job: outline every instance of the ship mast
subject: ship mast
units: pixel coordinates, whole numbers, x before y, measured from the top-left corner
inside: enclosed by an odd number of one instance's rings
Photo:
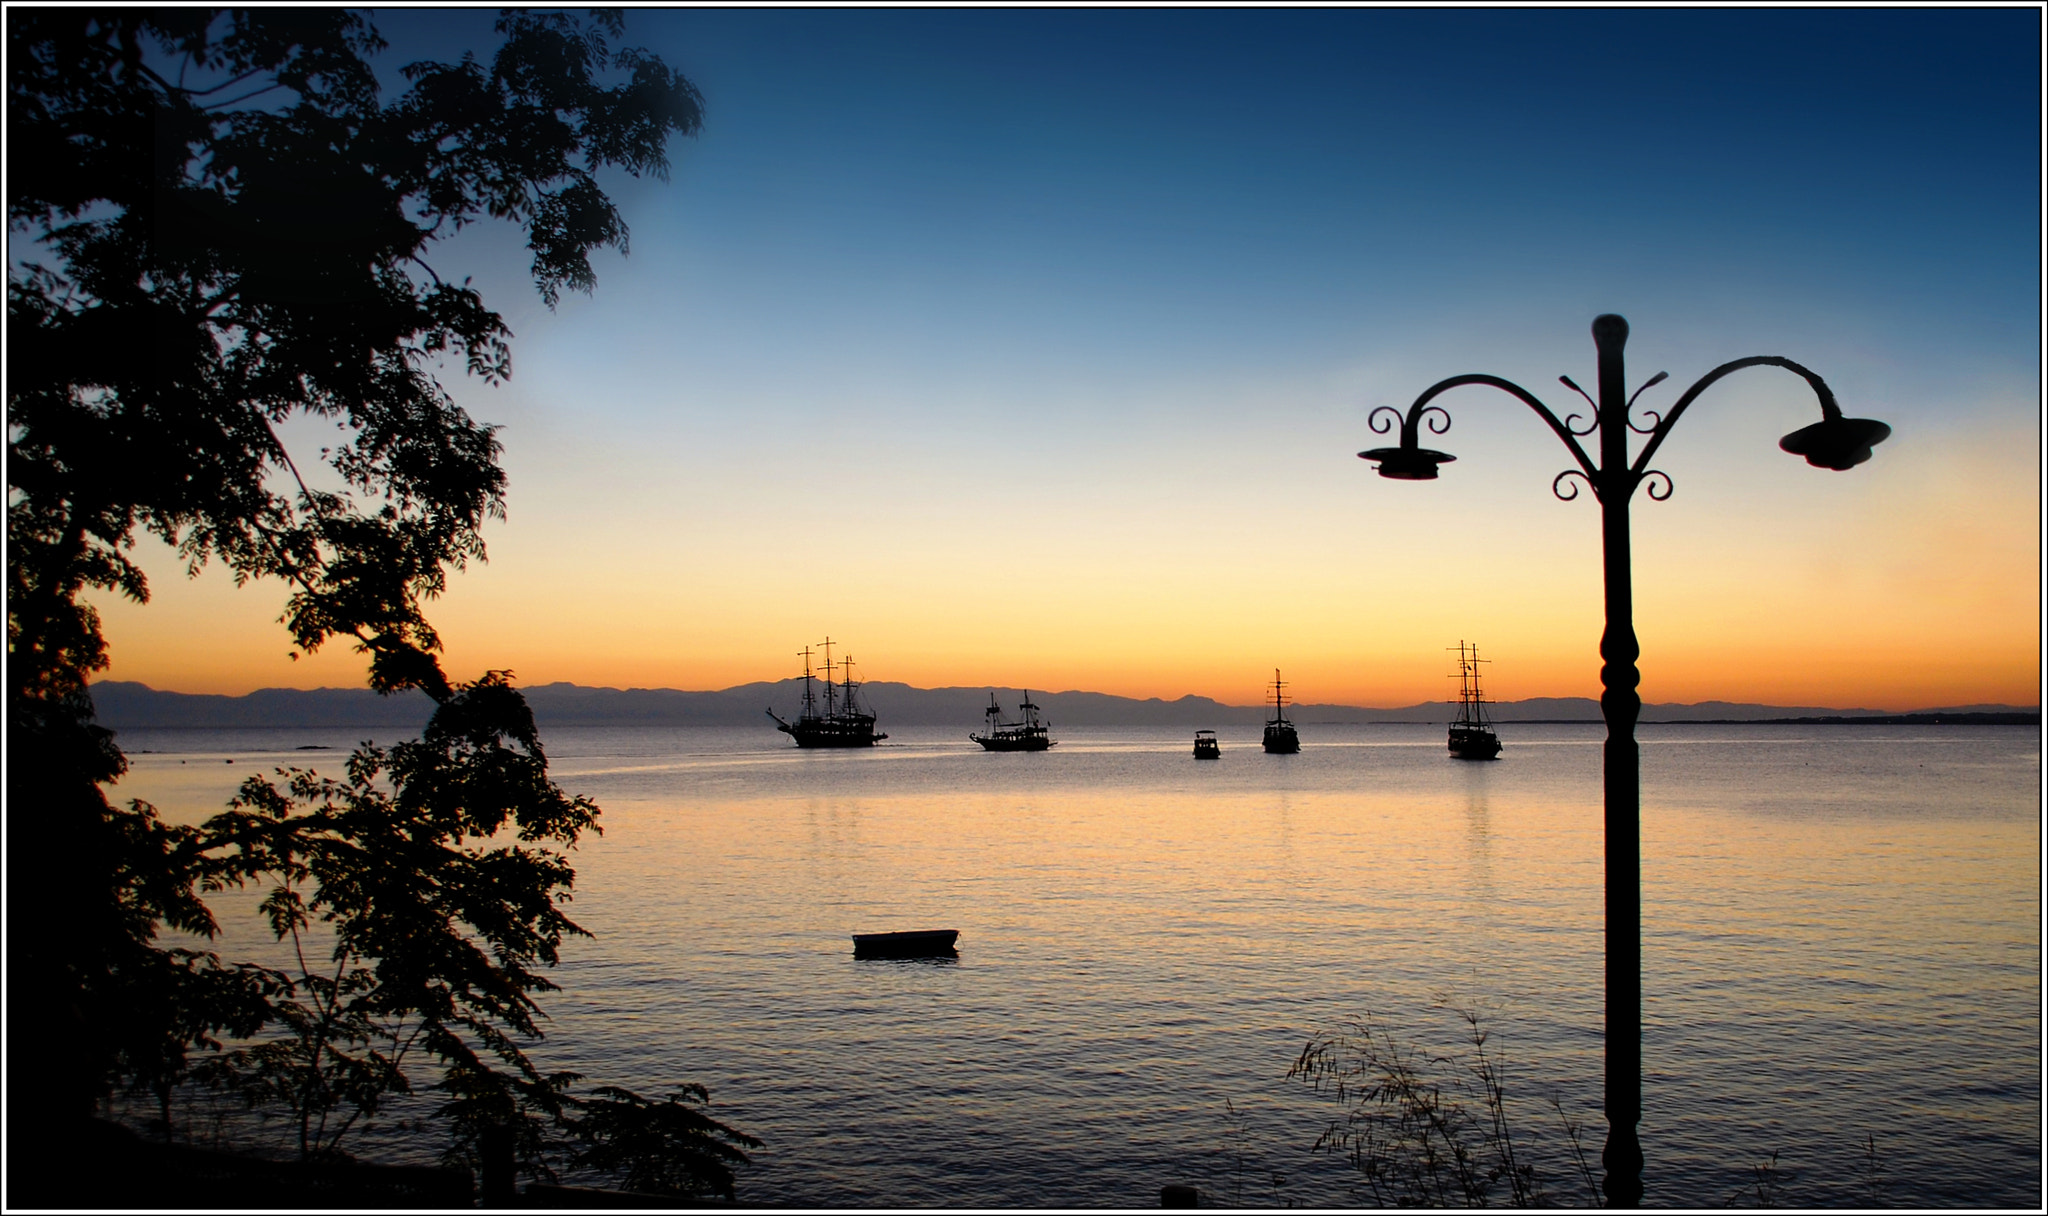
[[[1484,726],[1486,722],[1479,679],[1477,649],[1476,643],[1468,645],[1461,640],[1457,648],[1459,654],[1460,702],[1459,723]]]
[[[1280,671],[1276,667],[1273,685],[1273,697],[1275,708],[1275,723],[1285,722],[1284,713],[1284,697],[1282,691],[1284,684],[1280,677]]]
[[[803,711],[800,718],[815,718],[815,705],[813,687],[813,677],[811,661],[812,649],[808,644],[800,653],[804,660],[804,680]]]
[[[833,677],[834,664],[831,655],[831,642],[829,635],[821,644],[825,653],[824,670],[824,681],[826,708],[827,718],[837,715],[837,710]]]

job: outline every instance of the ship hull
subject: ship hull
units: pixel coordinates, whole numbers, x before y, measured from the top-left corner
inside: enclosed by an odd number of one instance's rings
[[[1448,746],[1450,754],[1455,758],[1470,760],[1490,760],[1496,758],[1501,750],[1501,743],[1491,730],[1482,728],[1460,727],[1454,726],[1449,733]]]
[[[960,932],[956,930],[931,930],[852,935],[855,958],[957,958],[956,942]]]
[[[836,749],[871,747],[879,740],[887,738],[886,734],[874,732],[871,720],[866,722],[843,723],[821,722],[813,723],[800,721],[794,724],[779,724],[778,728],[792,737],[799,748]]]
[[[984,750],[992,752],[1035,752],[1048,750],[1055,743],[1043,735],[1018,737],[969,735],[970,739],[980,745]]]

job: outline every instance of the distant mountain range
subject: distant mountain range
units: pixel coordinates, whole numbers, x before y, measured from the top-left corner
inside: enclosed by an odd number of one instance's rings
[[[241,696],[188,694],[156,690],[136,682],[104,681],[91,686],[100,722],[117,730],[187,727],[420,727],[432,706],[424,694],[412,692],[386,697],[364,689],[264,689]],[[522,688],[542,730],[558,726],[768,726],[764,708],[793,718],[801,698],[801,678],[708,691],[593,688],[563,682]],[[1032,692],[1048,721],[1061,726],[1141,726],[1224,727],[1259,723],[1269,712],[1262,706],[1231,706],[1203,697],[1133,699],[1098,692]],[[2039,720],[2039,706],[1976,705],[1920,710],[1908,716],[1861,708],[1794,707],[1712,701],[1695,704],[1644,705],[1643,722],[1834,720],[1987,720]],[[900,683],[870,682],[861,686],[882,724],[979,726],[990,690],[986,686],[921,689]],[[1441,701],[1396,708],[1309,704],[1290,706],[1289,716],[1301,723],[1444,722],[1452,711]],[[1588,698],[1536,698],[1495,703],[1491,713],[1501,722],[1600,721],[1599,702]],[[996,689],[1006,712],[1015,711],[1018,690]]]

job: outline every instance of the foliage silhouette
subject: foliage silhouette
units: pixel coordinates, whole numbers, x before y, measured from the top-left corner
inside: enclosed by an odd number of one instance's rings
[[[283,789],[263,775],[245,781],[230,810],[207,823],[208,888],[258,881],[268,884],[262,904],[274,935],[293,944],[298,974],[279,977],[274,1017],[287,1032],[210,1060],[203,1078],[292,1110],[304,1156],[330,1151],[359,1118],[373,1116],[387,1092],[411,1093],[405,1062],[417,1049],[464,1079],[465,1091],[454,1112],[487,1114],[502,1122],[560,1115],[559,1092],[572,1077],[542,1078],[517,1043],[540,1035],[533,994],[555,987],[537,969],[555,964],[563,936],[582,932],[559,908],[574,877],[563,851],[595,826],[596,806],[566,796],[546,778],[546,759],[525,706],[501,673],[490,673],[443,702],[419,741],[356,750],[343,781],[288,769]],[[476,1073],[493,1071],[492,1058],[525,1086],[524,1099],[478,1107]],[[307,936],[317,921],[331,943],[323,966],[309,958]]]
[[[1310,1040],[1288,1072],[1346,1108],[1342,1122],[1333,1122],[1316,1140],[1313,1151],[1343,1154],[1364,1180],[1365,1191],[1379,1206],[1482,1207],[1499,1200],[1515,1207],[1547,1206],[1558,1200],[1526,1137],[1519,1144],[1509,1117],[1504,1057],[1488,1047],[1489,1036],[1475,1008],[1454,1010],[1465,1024],[1469,1055],[1432,1055],[1397,1041],[1385,1027],[1367,1021]],[[1588,1206],[1602,1206],[1602,1198],[1575,1123],[1554,1098],[1574,1174]]]
[[[1232,1100],[1225,1098],[1226,1123],[1225,1152],[1230,1162],[1229,1184],[1230,1192],[1229,1207],[1240,1208],[1247,1206],[1245,1195],[1245,1181],[1248,1172],[1263,1179],[1273,1206],[1296,1206],[1285,1191],[1288,1181],[1286,1175],[1257,1160],[1251,1148],[1252,1128],[1246,1112],[1240,1110]]]
[[[1369,1019],[1311,1039],[1286,1074],[1336,1101],[1345,1111],[1318,1136],[1310,1151],[1343,1155],[1363,1180],[1355,1193],[1380,1207],[1607,1206],[1583,1137],[1583,1129],[1554,1095],[1549,1100],[1563,1144],[1547,1143],[1511,1121],[1505,1061],[1476,1009],[1439,1003],[1464,1022],[1467,1050],[1439,1055],[1399,1040],[1383,1024]],[[1781,1163],[1777,1148],[1739,1167],[1742,1183],[1718,1199],[1718,1206],[1735,1208],[1814,1207],[1878,1208],[1888,1205],[1889,1178],[1872,1133],[1866,1133],[1849,1177],[1808,1181]],[[1699,1208],[1716,1204],[1710,1197],[1684,1201]]]
[[[1752,1178],[1750,1184],[1733,1192],[1722,1206],[1740,1206],[1764,1209],[1780,1206],[1783,1186],[1790,1180],[1788,1174],[1779,1168],[1779,1151],[1774,1149],[1761,1161],[1750,1167]]]
[[[212,1072],[295,1106],[311,1153],[335,1138],[321,1118],[404,1086],[404,1052],[425,1051],[446,1067],[458,1137],[479,1118],[548,1109],[566,1082],[534,1073],[514,1039],[537,1033],[532,996],[570,923],[558,909],[574,877],[563,855],[598,812],[554,787],[523,701],[501,674],[452,683],[421,605],[485,550],[480,528],[505,509],[495,430],[467,416],[435,378],[449,361],[493,383],[511,374],[509,329],[469,283],[443,281],[425,255],[471,222],[508,221],[523,230],[543,300],[593,288],[592,250],[627,246],[627,228],[596,176],[606,170],[666,177],[668,137],[698,130],[702,103],[691,83],[644,50],[614,47],[621,18],[505,13],[492,59],[405,64],[403,93],[385,103],[369,58],[387,47],[364,14],[328,9],[68,9],[9,10],[8,541],[9,807],[17,846],[9,862],[10,1102],[58,1116],[13,1119],[18,1149],[61,1152],[65,1127],[118,1082],[166,1094],[197,1049],[269,1017],[287,1030],[271,1055],[227,1053]],[[163,825],[145,803],[116,807],[103,794],[126,762],[93,714],[87,679],[109,664],[92,591],[147,601],[148,581],[128,553],[141,533],[173,546],[192,572],[217,559],[240,581],[276,576],[291,587],[282,621],[301,652],[342,637],[368,656],[372,688],[424,690],[439,706],[420,743],[356,753],[345,782],[292,774],[283,790],[259,779],[205,832]],[[333,971],[266,972],[155,944],[161,928],[211,938],[216,927],[197,889],[266,879],[274,929],[296,937],[318,920],[333,931]],[[336,427],[317,465],[286,448],[279,426],[297,416]]]
[[[709,1094],[701,1085],[687,1084],[661,1103],[617,1087],[598,1087],[591,1098],[577,1100],[576,1135],[583,1145],[570,1160],[571,1166],[621,1177],[625,1189],[698,1198],[735,1199],[733,1166],[749,1162],[739,1146],[758,1148],[763,1142],[711,1118],[698,1107],[709,1103]]]

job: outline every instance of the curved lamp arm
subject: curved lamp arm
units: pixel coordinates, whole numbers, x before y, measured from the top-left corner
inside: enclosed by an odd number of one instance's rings
[[[1779,356],[1754,356],[1721,364],[1694,383],[1653,427],[1643,430],[1625,419],[1641,388],[1610,418],[1596,418],[1596,425],[1625,426],[1650,436],[1634,462],[1602,472],[1579,444],[1577,432],[1525,389],[1502,378],[1481,373],[1454,376],[1429,387],[1414,402],[1405,415],[1389,406],[1376,407],[1368,417],[1368,425],[1376,434],[1387,434],[1399,421],[1399,446],[1359,452],[1359,457],[1374,461],[1382,477],[1406,480],[1435,480],[1439,465],[1456,459],[1447,453],[1419,447],[1419,434],[1425,417],[1433,434],[1445,433],[1451,420],[1444,408],[1430,404],[1437,395],[1464,385],[1488,385],[1516,397],[1537,413],[1564,444],[1579,466],[1563,476],[1582,474],[1599,496],[1618,491],[1624,498],[1648,477],[1661,476],[1648,465],[1682,414],[1705,389],[1732,372],[1755,366],[1778,366],[1803,377],[1816,392],[1823,419],[1781,438],[1779,447],[1822,469],[1846,470],[1869,459],[1875,445],[1890,436],[1890,426],[1876,420],[1845,417],[1824,379],[1803,365]],[[1646,388],[1665,379],[1661,372],[1641,387]],[[1651,493],[1658,499],[1670,496],[1668,476],[1664,494]]]
[[[1419,430],[1423,417],[1433,410],[1445,419],[1442,426],[1431,423],[1433,433],[1442,433],[1449,425],[1448,414],[1439,407],[1428,405],[1433,398],[1451,389],[1467,385],[1485,385],[1497,388],[1519,399],[1537,413],[1565,445],[1589,479],[1595,477],[1598,471],[1568,426],[1526,389],[1500,377],[1484,374],[1468,374],[1448,378],[1428,388],[1417,398],[1401,421],[1400,448],[1401,453],[1419,453]],[[1439,453],[1431,453],[1437,460],[1451,459]],[[1374,429],[1384,433],[1384,428],[1375,425]]]
[[[1795,436],[1788,436],[1780,444],[1788,451],[1808,456],[1810,463],[1832,468],[1850,467],[1838,460],[1852,457],[1859,446],[1862,458],[1868,458],[1868,447],[1889,436],[1889,426],[1869,420],[1844,418],[1832,391],[1818,374],[1791,359],[1775,356],[1756,356],[1730,361],[1713,369],[1687,389],[1651,433],[1650,439],[1631,467],[1632,475],[1643,477],[1649,462],[1686,408],[1709,386],[1732,372],[1755,366],[1780,366],[1804,378],[1816,393],[1823,416],[1821,424],[1794,435],[1817,432],[1816,439],[1824,438],[1832,443],[1830,454],[1848,443],[1846,454],[1833,460],[1816,460],[1806,449],[1792,445]],[[1848,463],[1861,463],[1850,458]]]

